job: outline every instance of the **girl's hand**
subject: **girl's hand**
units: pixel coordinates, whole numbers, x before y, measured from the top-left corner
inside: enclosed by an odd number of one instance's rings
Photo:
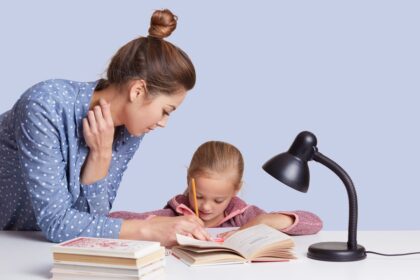
[[[290,226],[294,223],[294,218],[291,216],[279,213],[269,213],[265,214],[261,214],[252,219],[242,226],[239,229],[222,233],[217,236],[226,239],[236,232],[236,231],[260,224],[265,224],[272,227],[277,229],[280,230],[284,229]]]
[[[225,240],[238,231],[240,229],[235,229],[237,230],[232,230],[217,234],[218,239],[219,238],[223,238],[221,239]]]
[[[135,239],[159,241],[163,247],[171,247],[177,244],[176,239],[176,233],[193,237],[200,240],[210,241],[212,236],[204,229],[204,225],[202,221],[194,215],[189,216],[167,217],[157,216],[147,220],[125,220],[122,227],[119,238],[124,239]],[[133,234],[133,228],[135,229]]]
[[[91,152],[98,155],[107,154],[112,154],[112,145],[114,137],[114,133],[115,129],[110,109],[110,103],[107,103],[102,97],[99,101],[99,105],[96,105],[93,109],[88,111],[87,118],[83,118],[83,132],[85,141]]]

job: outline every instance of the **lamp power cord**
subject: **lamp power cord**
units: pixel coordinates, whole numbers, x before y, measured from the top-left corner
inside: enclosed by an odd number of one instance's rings
[[[365,251],[366,254],[371,253],[369,254],[374,254],[384,256],[404,256],[409,255],[420,254],[420,252],[411,252],[403,253],[393,254],[389,254],[381,253],[373,251]]]

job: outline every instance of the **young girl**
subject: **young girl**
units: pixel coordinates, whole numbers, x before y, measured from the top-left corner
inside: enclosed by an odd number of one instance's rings
[[[283,211],[268,213],[256,206],[250,205],[235,195],[241,190],[244,165],[243,157],[238,149],[230,144],[218,141],[210,141],[201,145],[193,155],[188,171],[187,178],[188,186],[185,192],[170,199],[164,209],[143,213],[136,213],[123,211],[110,213],[110,217],[128,219],[151,219],[156,216],[166,216],[195,215],[193,191],[191,185],[193,178],[195,182],[198,212],[200,218],[206,227],[238,227],[245,228],[257,224],[264,223],[290,235],[315,234],[322,228],[322,221],[315,214],[304,211]]]

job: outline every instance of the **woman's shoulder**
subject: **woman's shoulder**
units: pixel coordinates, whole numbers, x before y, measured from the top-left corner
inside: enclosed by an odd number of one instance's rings
[[[26,90],[22,96],[32,100],[48,100],[48,98],[55,99],[75,99],[80,91],[91,90],[93,91],[95,87],[97,82],[79,82],[70,80],[60,79],[49,79],[37,83],[32,86],[27,90]]]
[[[83,99],[89,99],[95,87],[97,82],[80,82],[62,79],[49,79],[36,83],[25,91],[18,100],[21,106],[25,105],[26,109],[28,104],[33,103],[45,109],[50,109],[56,111],[68,107],[73,107],[80,97],[79,95],[87,96]]]

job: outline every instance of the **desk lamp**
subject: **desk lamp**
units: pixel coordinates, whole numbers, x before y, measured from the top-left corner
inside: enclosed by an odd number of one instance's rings
[[[352,181],[348,174],[335,162],[319,152],[316,146],[317,142],[315,135],[307,131],[302,131],[295,139],[288,151],[275,156],[269,160],[263,165],[263,169],[272,176],[283,183],[296,190],[303,192],[307,192],[309,185],[309,174],[308,161],[313,160],[322,164],[334,172],[343,182],[347,191],[349,202],[349,215],[348,238],[348,242],[324,242],[313,244],[308,248],[307,256],[313,259],[325,261],[332,261],[341,262],[363,260],[366,256],[366,252],[364,247],[357,244],[357,195]]]

